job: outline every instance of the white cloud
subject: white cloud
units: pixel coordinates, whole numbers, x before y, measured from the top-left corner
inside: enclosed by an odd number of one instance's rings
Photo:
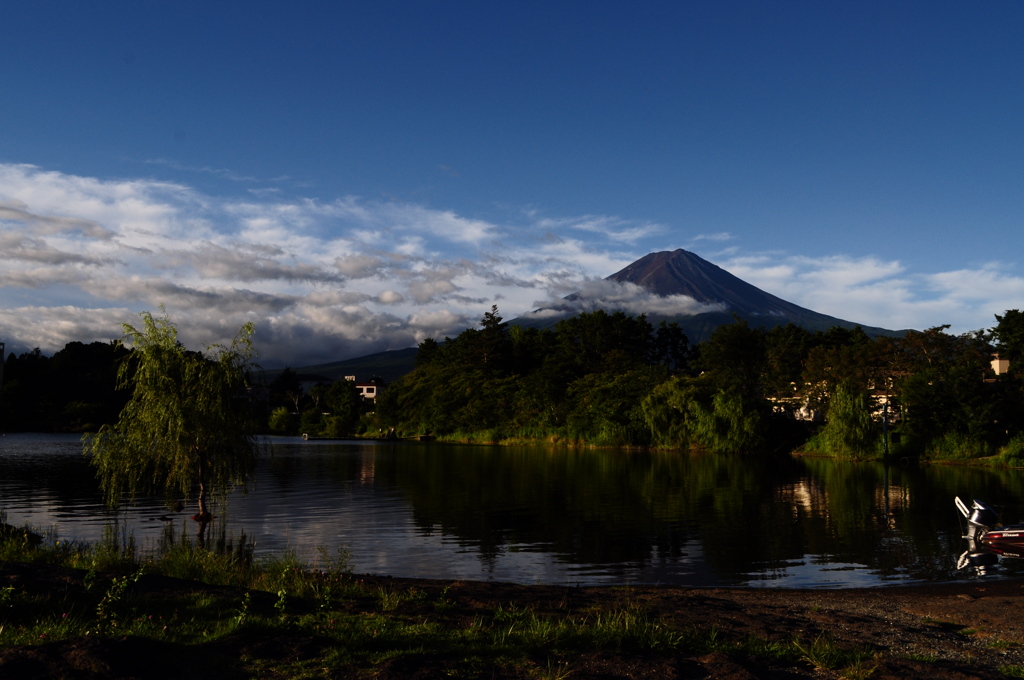
[[[0,164],[0,339],[17,352],[37,347],[52,353],[69,341],[107,340],[121,336],[121,323],[134,321],[136,313],[164,306],[190,348],[229,340],[245,321],[257,323],[256,343],[265,365],[301,365],[412,345],[426,337],[452,335],[475,323],[496,302],[507,320],[581,289],[630,313],[701,311],[690,298],[655,298],[640,289],[601,281],[651,250],[665,250],[664,226],[609,217],[547,218],[534,213],[517,213],[508,225],[409,204],[368,201],[349,196],[330,201],[285,198],[278,192],[240,199],[209,196],[181,184],[143,180],[103,180],[48,171],[29,165]],[[995,314],[1024,304],[1024,279],[1002,265],[927,274],[909,272],[899,261],[876,258],[809,258],[781,253],[748,254],[733,246],[714,261],[766,291],[818,311],[870,325],[898,328],[951,324],[960,331],[992,326]],[[709,234],[694,240],[723,241],[729,234]]]
[[[113,233],[92,221],[52,215],[39,215],[28,212],[24,203],[16,201],[0,202],[0,221],[20,222],[32,226],[37,233],[46,234],[52,234],[68,232],[77,232],[93,238],[109,238]]]
[[[695,242],[704,241],[727,241],[735,238],[730,232],[719,232],[718,233],[706,234],[699,234],[691,239]]]
[[[659,296],[633,283],[611,281],[603,279],[592,279],[583,282],[578,288],[578,295],[573,295],[571,299],[553,298],[536,302],[537,311],[532,314],[541,318],[568,311],[574,313],[594,311],[601,308],[610,311],[621,311],[635,315],[646,313],[663,315],[684,316],[726,310],[723,305],[701,303],[688,296],[682,295]]]
[[[604,216],[588,216],[574,218],[542,219],[537,222],[536,226],[541,229],[556,230],[570,229],[599,234],[614,242],[632,244],[639,240],[662,234],[667,230],[663,225],[651,223],[637,223],[614,217]]]
[[[257,345],[266,363],[343,358],[359,352],[408,346],[432,334],[456,334],[499,300],[508,319],[528,310],[539,289],[571,287],[572,283],[633,259],[630,255],[616,255],[597,237],[586,244],[551,232],[555,248],[538,248],[537,229],[505,226],[414,205],[346,197],[327,202],[282,198],[279,193],[241,200],[203,195],[185,185],[141,180],[103,180],[48,171],[29,165],[0,165],[0,290],[10,291],[6,299],[28,299],[20,291],[31,291],[39,306],[1,307],[3,338],[10,349],[40,348],[52,353],[69,341],[120,337],[120,325],[139,312],[165,306],[184,341],[194,347],[229,340],[242,323],[252,320],[257,324]]]
[[[351,254],[340,256],[335,259],[335,266],[342,275],[352,279],[360,279],[373,277],[387,269],[388,263],[380,256]]]
[[[0,308],[0,338],[6,339],[6,351],[22,352],[38,347],[47,352],[58,350],[68,342],[74,340],[85,342],[99,341],[104,342],[121,338],[122,324],[136,321],[135,313],[123,307],[105,309],[81,308],[68,305],[43,306]]]
[[[928,274],[910,273],[899,261],[870,257],[854,258],[842,256],[815,258],[772,253],[763,255],[733,257],[719,263],[724,269],[766,291],[809,309],[866,325],[893,329],[924,328],[950,324],[952,332],[962,333],[994,326],[994,314],[1001,314],[1007,309],[1024,306],[1024,278],[1010,274],[1000,264],[988,263],[978,269]]]

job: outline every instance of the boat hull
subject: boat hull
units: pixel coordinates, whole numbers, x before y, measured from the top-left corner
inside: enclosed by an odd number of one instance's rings
[[[1024,556],[1024,526],[1015,526],[1011,527],[998,527],[985,532],[980,536],[978,542],[986,548],[1002,556],[1019,558]]]

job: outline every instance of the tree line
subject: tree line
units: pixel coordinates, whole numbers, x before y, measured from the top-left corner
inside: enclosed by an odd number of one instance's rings
[[[764,330],[738,320],[715,330],[707,341],[693,346],[677,325],[663,322],[655,326],[646,317],[597,311],[562,320],[549,330],[508,325],[493,306],[476,327],[444,340],[425,339],[419,346],[414,370],[385,389],[374,405],[361,398],[353,382],[338,381],[304,390],[296,372],[287,368],[268,384],[251,379],[249,391],[254,429],[261,432],[339,436],[396,428],[401,434],[428,434],[461,441],[542,441],[717,451],[786,452],[800,448],[833,456],[876,457],[890,444],[890,453],[951,458],[994,455],[1024,458],[1024,312],[1008,310],[991,329],[953,336],[946,325],[897,337],[868,337],[860,328],[811,332],[791,324]],[[117,382],[118,369],[134,352],[117,342],[71,343],[49,358],[37,350],[6,357],[0,403],[0,431],[94,431],[117,420],[131,393]],[[997,377],[990,366],[994,352],[1011,363],[1009,372]]]
[[[133,361],[136,350],[116,341],[85,343],[74,341],[48,358],[38,349],[18,354],[10,353],[4,362],[3,383],[0,392],[0,432],[95,432],[104,425],[115,423],[131,397],[131,389],[119,383],[119,372]],[[357,433],[367,428],[364,415],[373,408],[360,394],[354,383],[347,381],[319,384],[303,389],[299,374],[287,367],[272,380],[263,380],[259,366],[247,364],[246,388],[254,432],[290,435],[304,433],[319,436],[338,437]],[[199,364],[209,359],[203,353],[181,351]]]
[[[861,329],[834,328],[813,333],[792,324],[767,329],[752,327],[740,320],[718,327],[707,341],[693,347],[676,324],[653,325],[644,317],[598,311],[567,319],[546,330],[507,325],[493,306],[476,327],[439,343],[431,338],[420,343],[415,370],[390,386],[378,400],[375,416],[386,427],[464,441],[541,440],[606,445],[756,452],[785,451],[801,448],[833,456],[877,457],[890,445],[890,453],[951,458],[1020,453],[1024,446],[1024,373],[1024,313],[1009,309],[992,329],[953,336],[946,325],[897,337],[870,337]],[[990,365],[994,353],[1010,361],[1010,372],[997,376]]]
[[[0,393],[0,430],[7,432],[20,431],[49,432],[57,431],[80,432],[98,429],[102,424],[114,422],[130,397],[128,391],[118,388],[117,374],[119,365],[130,351],[118,342],[95,342],[88,344],[75,341],[69,343],[50,358],[37,349],[17,355],[10,353],[4,362],[2,389]]]

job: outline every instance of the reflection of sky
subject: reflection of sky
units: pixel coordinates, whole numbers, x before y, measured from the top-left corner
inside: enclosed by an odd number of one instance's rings
[[[898,566],[882,574],[853,553],[828,555],[794,552],[789,557],[768,562],[747,554],[733,573],[721,573],[699,539],[681,539],[677,550],[667,557],[654,547],[633,562],[575,563],[569,555],[558,553],[546,539],[558,533],[552,526],[537,531],[530,543],[501,542],[486,556],[474,540],[424,523],[422,509],[417,523],[405,489],[398,486],[393,474],[401,454],[394,446],[337,446],[321,442],[293,443],[276,439],[273,458],[263,461],[248,494],[231,493],[227,506],[214,507],[218,518],[210,528],[210,539],[223,532],[232,538],[244,533],[260,556],[290,550],[313,565],[318,562],[321,550],[333,557],[341,547],[348,550],[353,571],[403,577],[506,581],[549,584],[652,583],[695,586],[746,585],[757,587],[854,587],[913,581],[913,573],[901,565],[912,559],[921,559],[909,538],[890,528],[873,544],[876,550],[893,551],[888,561]],[[78,435],[8,435],[0,439],[0,511],[6,512],[8,523],[54,530],[59,538],[95,542],[105,536],[111,514],[104,509],[92,473],[82,455]],[[188,519],[195,506],[178,515],[167,510],[160,499],[142,499],[132,507],[118,513],[120,531],[131,531],[141,549],[154,549],[169,523],[176,533],[195,533],[196,525]],[[809,516],[821,516],[823,489],[802,483],[786,488],[800,491],[797,505]],[[497,511],[508,521],[524,509],[511,507]],[[779,489],[775,501],[785,504],[795,492]],[[1019,565],[1011,565],[1006,574],[1021,572]],[[914,504],[907,502],[901,512],[911,513]],[[944,560],[945,554],[933,554],[927,559]],[[507,525],[497,522],[499,533]]]
[[[751,587],[821,588],[836,587],[850,588],[863,587],[873,587],[879,585],[879,576],[876,572],[861,564],[829,563],[822,564],[815,556],[807,556],[802,560],[791,563],[767,573],[749,575],[749,581],[744,584]],[[887,582],[908,581],[912,579],[887,578]]]

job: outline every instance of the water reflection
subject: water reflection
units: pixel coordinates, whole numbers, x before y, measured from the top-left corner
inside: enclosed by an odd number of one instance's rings
[[[254,541],[257,554],[291,549],[312,560],[320,546],[332,553],[341,545],[349,547],[356,571],[407,576],[555,583],[666,583],[692,585],[845,586],[966,578],[955,566],[961,547],[961,524],[950,499],[957,495],[984,498],[1003,509],[1005,522],[1017,521],[1024,492],[1024,478],[1016,472],[937,467],[906,468],[811,459],[800,460],[524,447],[456,447],[433,444],[344,444],[276,439],[247,496],[232,494],[210,529],[223,541],[243,533]],[[52,527],[63,537],[97,541],[109,520],[76,438],[11,435],[0,439],[0,506],[10,523]],[[158,499],[144,499],[117,517],[142,546],[155,547],[166,534],[169,513],[172,533],[195,533],[195,523],[167,511]]]

